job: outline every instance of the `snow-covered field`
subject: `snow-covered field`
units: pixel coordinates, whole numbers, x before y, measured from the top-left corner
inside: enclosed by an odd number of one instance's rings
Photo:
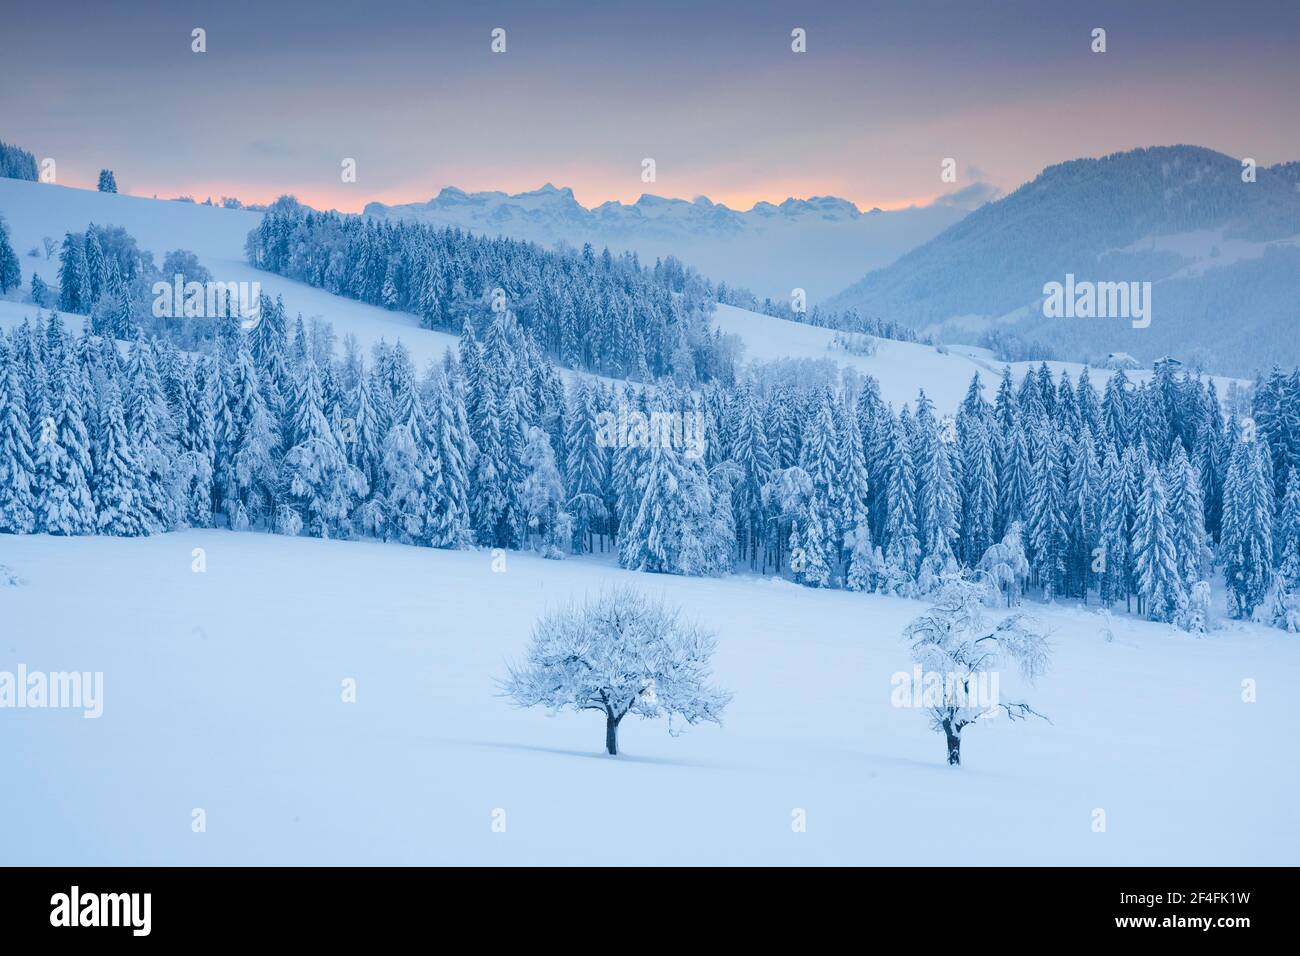
[[[1300,644],[1280,631],[1235,623],[1204,638],[1116,615],[1113,642],[1104,641],[1094,609],[1030,607],[1053,627],[1053,669],[1027,696],[1053,723],[992,721],[967,730],[961,769],[945,766],[943,744],[920,711],[890,706],[890,675],[911,665],[900,631],[923,605],[902,599],[809,589],[761,578],[693,579],[632,574],[595,559],[556,562],[510,553],[504,573],[493,572],[490,552],[444,552],[368,542],[330,542],[246,533],[188,531],[147,539],[0,537],[0,559],[27,583],[0,589],[0,670],[103,671],[103,716],[87,720],[76,710],[0,711],[0,744],[8,764],[0,799],[0,863],[282,863],[903,864],[981,867],[999,864],[1294,864],[1300,861],[1300,827],[1294,809],[1300,766],[1293,753]],[[603,724],[599,717],[517,709],[499,697],[492,679],[523,652],[532,624],[545,609],[618,580],[660,594],[720,635],[714,679],[736,695],[720,728],[708,724],[671,739],[663,722],[624,721],[619,758],[602,755]],[[192,572],[193,548],[206,550],[207,573]],[[1257,703],[1242,702],[1242,681],[1257,681]],[[206,811],[207,832],[192,832],[194,809]],[[806,811],[807,832],[792,832],[794,810]],[[356,703],[343,703],[341,687],[356,681]],[[1096,809],[1105,811],[1106,832],[1093,832]]]
[[[1230,622],[1204,639],[1116,614],[1110,643],[1094,608],[1028,605],[1052,627],[1053,669],[1026,697],[1052,723],[997,720],[967,730],[961,769],[947,768],[943,743],[921,711],[891,706],[891,675],[912,668],[901,630],[924,606],[899,598],[815,590],[756,576],[698,579],[632,574],[599,557],[552,562],[513,552],[499,574],[490,554],[191,530],[143,540],[0,536],[0,562],[25,582],[11,587],[0,573],[0,670],[103,672],[103,717],[86,720],[78,710],[0,710],[0,747],[10,766],[0,797],[0,863],[801,863],[957,865],[1042,864],[1294,864],[1300,861],[1300,827],[1292,810],[1300,769],[1292,754],[1300,644],[1280,631]],[[735,695],[721,728],[708,724],[673,739],[663,722],[623,721],[618,758],[605,757],[599,717],[515,709],[493,683],[524,652],[531,628],[543,611],[620,581],[662,596],[720,635],[714,678]],[[121,225],[156,256],[187,247],[222,281],[257,281],[294,314],[326,318],[364,344],[401,337],[419,364],[439,357],[455,338],[418,328],[415,318],[339,298],[246,265],[242,245],[258,214],[0,179],[0,203],[27,283],[34,269],[53,286],[59,264],[26,250],[88,224]],[[901,406],[923,387],[942,411],[954,409],[977,370],[991,389],[1002,366],[985,351],[882,341],[872,357],[831,350],[832,332],[720,306],[718,326],[745,339],[745,359],[828,358],[878,378],[884,399]],[[34,314],[34,306],[0,301],[0,328]],[[207,572],[192,572],[193,548],[205,549]],[[346,680],[356,681],[356,703],[341,700]],[[1255,681],[1257,701],[1243,702],[1243,681]],[[205,811],[206,832],[192,830],[194,809]],[[796,811],[806,813],[806,833],[791,829]]]

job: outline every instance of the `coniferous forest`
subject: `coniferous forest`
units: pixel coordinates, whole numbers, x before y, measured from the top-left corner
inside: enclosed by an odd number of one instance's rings
[[[1300,628],[1300,373],[1275,371],[1254,386],[1248,414],[1227,414],[1212,382],[1160,363],[1150,381],[1131,383],[1121,370],[1098,387],[1041,365],[1018,381],[983,382],[977,374],[955,416],[940,417],[923,391],[913,404],[893,409],[871,379],[793,363],[739,366],[725,339],[708,329],[711,289],[704,280],[675,266],[642,269],[634,258],[546,252],[523,243],[314,212],[281,202],[248,239],[251,262],[342,294],[420,315],[433,328],[458,328],[460,341],[436,366],[417,370],[399,341],[364,356],[350,338],[340,353],[332,328],[289,321],[278,301],[262,299],[261,320],[250,332],[235,320],[151,320],[135,293],[155,273],[122,231],[94,228],[65,240],[58,302],[93,316],[82,336],[70,336],[57,313],[22,324],[0,345],[0,532],[141,535],[180,527],[219,527],[343,538],[361,536],[441,548],[532,548],[548,556],[612,551],[629,569],[684,574],[779,573],[807,586],[925,596],[961,568],[1013,605],[1023,595],[1116,606],[1194,631],[1212,627],[1210,581],[1222,580],[1232,616]],[[663,417],[700,422],[703,440],[696,455],[680,433],[654,431]],[[556,364],[633,379],[618,385],[580,373],[567,384]],[[207,337],[192,334],[196,321],[211,326]]]

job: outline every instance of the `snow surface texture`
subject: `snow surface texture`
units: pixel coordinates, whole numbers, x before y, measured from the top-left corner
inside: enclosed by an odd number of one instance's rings
[[[635,574],[587,558],[555,562],[513,552],[499,574],[488,551],[462,552],[194,530],[146,539],[2,537],[0,557],[28,583],[0,590],[0,669],[103,671],[103,716],[90,721],[74,710],[0,711],[0,743],[10,762],[0,812],[9,824],[0,857],[7,864],[692,864],[873,864],[979,866],[1007,864],[1295,864],[1300,858],[1300,824],[1293,810],[1300,768],[1291,751],[1300,663],[1294,636],[1234,622],[1205,639],[1116,615],[1110,644],[1095,609],[1029,606],[1053,631],[1052,669],[1026,695],[1052,722],[982,722],[965,733],[962,768],[946,767],[944,745],[921,711],[890,706],[890,675],[912,666],[902,629],[924,606],[916,601],[806,588],[762,578],[693,579]],[[545,610],[613,583],[629,583],[668,600],[719,635],[713,679],[735,695],[723,721],[670,738],[665,722],[623,721],[619,758],[606,757],[600,716],[516,709],[492,682],[525,651],[532,625]],[[206,549],[207,573],[191,572],[194,547]],[[1242,702],[1241,682],[1258,681],[1258,702]],[[344,679],[356,680],[356,703],[341,702]],[[190,829],[194,808],[206,811],[206,833]],[[791,830],[796,809],[806,811],[806,833]],[[496,809],[505,810],[506,832],[491,829]],[[1106,812],[1106,832],[1092,830],[1096,809]]]

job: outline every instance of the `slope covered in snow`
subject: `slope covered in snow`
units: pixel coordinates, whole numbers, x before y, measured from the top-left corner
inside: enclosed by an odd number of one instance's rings
[[[0,811],[13,822],[2,852],[10,864],[458,863],[463,864],[873,864],[983,866],[1006,864],[1294,864],[1300,856],[1300,824],[1292,810],[1300,766],[1290,755],[1300,661],[1292,635],[1234,622],[1204,638],[1117,616],[1109,643],[1094,608],[1027,606],[1052,628],[1053,667],[1025,696],[1052,722],[994,720],[968,731],[960,770],[945,766],[943,744],[919,710],[891,706],[891,676],[912,666],[900,630],[923,606],[904,599],[803,588],[763,578],[695,579],[634,574],[588,558],[553,562],[511,553],[501,574],[489,554],[215,531],[185,531],[147,539],[0,537],[0,561],[28,583],[0,588],[2,670],[103,672],[102,717],[87,720],[76,710],[6,710],[0,720],[0,745],[11,760]],[[673,739],[664,722],[624,721],[619,758],[603,756],[603,722],[595,716],[516,709],[493,683],[524,650],[530,629],[543,610],[623,581],[664,597],[720,636],[713,678],[735,695],[720,727],[704,725]],[[206,550],[207,573],[192,573],[194,547]],[[1257,681],[1258,702],[1241,699],[1245,679]],[[355,680],[356,703],[341,700],[344,680]],[[195,808],[206,813],[206,833],[191,829]],[[806,811],[806,833],[792,831],[796,810]],[[1094,832],[1097,809],[1105,812],[1105,832]]]
[[[319,317],[332,322],[340,338],[351,332],[365,349],[382,339],[401,339],[420,368],[456,344],[454,335],[420,328],[416,316],[366,305],[248,265],[243,255],[245,237],[261,218],[259,213],[0,179],[0,212],[10,224],[13,245],[20,258],[26,288],[34,271],[53,287],[57,287],[58,255],[29,257],[28,250],[41,247],[45,235],[59,242],[66,231],[83,230],[90,223],[122,226],[160,263],[168,250],[189,248],[220,281],[257,281],[269,296],[283,295],[289,316]],[[951,411],[963,397],[971,376],[979,371],[987,386],[993,386],[1004,365],[984,350],[965,347],[940,350],[928,345],[879,340],[875,356],[857,356],[832,347],[833,331],[720,305],[714,318],[722,332],[739,336],[744,345],[743,360],[770,361],[783,358],[830,360],[878,378],[884,399],[898,406],[914,400],[922,387],[940,410]],[[0,328],[36,313],[32,305],[0,301]],[[1075,379],[1084,366],[1077,363],[1051,362],[1054,373],[1066,368]],[[1095,368],[1089,372],[1099,389],[1110,373]],[[1033,363],[1011,363],[1017,381]],[[1228,378],[1216,379],[1221,394],[1225,394]],[[1134,372],[1129,377],[1140,381],[1148,373]]]
[[[827,307],[884,316],[947,339],[973,340],[992,327],[1051,348],[1063,358],[1084,359],[1124,350],[1148,362],[1165,355],[1213,358],[1220,370],[1246,375],[1277,362],[1290,365],[1300,360],[1294,332],[1300,313],[1300,191],[1289,166],[1260,167],[1248,181],[1239,159],[1193,145],[1148,148],[1054,165],[1006,197],[990,203],[890,265],[874,270],[826,303]],[[1148,325],[1132,325],[1128,315],[1085,319],[1045,319],[1042,307],[1046,282],[1065,283],[1067,274],[1088,282],[1152,283]]]
[[[332,322],[340,338],[351,331],[365,347],[385,337],[390,343],[400,336],[419,364],[440,358],[444,350],[455,343],[455,336],[419,328],[417,317],[339,298],[321,290],[250,266],[245,259],[244,245],[248,232],[258,224],[262,213],[75,189],[0,178],[0,213],[7,219],[27,288],[34,270],[49,285],[57,289],[58,252],[50,259],[28,256],[29,249],[42,247],[43,236],[60,243],[66,231],[82,232],[89,224],[122,226],[160,266],[168,250],[187,249],[195,253],[217,282],[260,282],[261,290],[273,298],[282,294],[291,320],[299,312],[307,320],[318,317]]]
[[[953,411],[965,395],[973,375],[979,373],[985,387],[985,397],[991,401],[1004,367],[1010,367],[1014,381],[1019,382],[1029,370],[1038,368],[1042,362],[1002,362],[985,349],[969,346],[937,346],[877,339],[874,355],[857,355],[835,347],[836,331],[788,321],[724,305],[718,306],[714,319],[724,333],[739,335],[746,345],[744,359],[764,362],[784,359],[827,360],[877,378],[883,399],[897,407],[916,400],[918,389],[924,389],[937,408],[946,412]],[[1063,370],[1077,381],[1085,366],[1079,363],[1055,361],[1045,363],[1057,378]],[[1113,372],[1107,369],[1089,368],[1088,373],[1094,387],[1101,390]],[[1131,382],[1148,381],[1154,373],[1147,369],[1125,371]],[[1212,375],[1220,396],[1225,395],[1232,378]]]

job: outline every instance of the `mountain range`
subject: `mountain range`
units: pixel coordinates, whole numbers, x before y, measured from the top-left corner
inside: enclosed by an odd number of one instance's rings
[[[608,202],[589,209],[577,201],[571,189],[547,184],[538,190],[511,195],[497,191],[469,193],[449,186],[428,202],[392,206],[369,203],[363,212],[371,217],[408,219],[537,242],[544,245],[607,246],[614,252],[633,251],[646,260],[674,255],[713,279],[748,288],[757,294],[788,301],[794,288],[803,288],[811,304],[838,292],[868,269],[892,263],[898,256],[935,235],[996,194],[995,188],[979,182],[925,205],[890,211],[874,209],[864,212],[848,200],[830,196],[759,203],[743,212],[700,196],[692,201],[643,194],[635,203]]]
[[[1147,362],[1167,354],[1230,374],[1249,375],[1276,362],[1290,366],[1300,360],[1300,162],[1246,170],[1242,160],[1194,145],[1148,148],[1054,165],[1009,195],[981,207],[888,266],[877,269],[824,304],[831,309],[851,308],[899,321],[949,341],[978,341],[993,330],[1000,339],[1065,358],[1089,361],[1120,350]],[[1044,318],[1045,284],[1065,282],[1068,275],[1076,282],[1151,282],[1151,323],[1143,329],[1122,318]]]

